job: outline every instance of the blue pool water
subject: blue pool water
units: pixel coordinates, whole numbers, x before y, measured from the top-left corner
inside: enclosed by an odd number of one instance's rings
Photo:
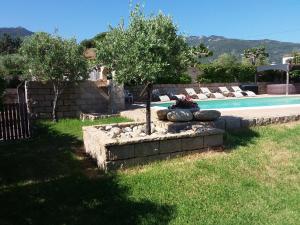
[[[196,101],[200,108],[203,109],[223,109],[234,108],[255,107],[275,106],[286,105],[291,105],[300,104],[300,96],[293,96],[291,97],[269,97],[265,98],[255,97],[251,98],[247,97],[240,99],[230,99],[212,100],[208,100]],[[167,107],[173,104],[174,103],[167,102],[169,103],[153,103],[152,106]]]

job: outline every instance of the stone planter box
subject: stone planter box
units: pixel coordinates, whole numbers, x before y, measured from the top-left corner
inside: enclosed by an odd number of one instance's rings
[[[213,147],[219,147],[223,145],[223,135],[224,131],[216,128],[208,128],[204,131],[199,133],[170,133],[163,135],[159,135],[142,137],[138,137],[127,139],[112,139],[107,137],[106,133],[102,130],[100,128],[105,126],[87,126],[83,128],[83,135],[85,151],[95,159],[100,169],[107,171],[113,170],[121,168],[126,168],[131,166],[144,164],[159,160],[167,159],[196,152],[200,152]],[[117,125],[120,126],[137,125],[137,123],[123,123]]]

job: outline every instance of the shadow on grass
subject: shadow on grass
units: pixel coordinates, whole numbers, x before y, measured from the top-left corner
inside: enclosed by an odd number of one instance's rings
[[[86,174],[88,170],[96,170],[95,165],[90,163],[83,157],[79,157],[75,153],[75,149],[82,145],[81,141],[72,136],[63,134],[52,129],[47,125],[39,124],[36,131],[39,134],[32,140],[17,142],[19,143],[0,144],[0,224],[103,224],[128,224],[132,225],[139,224],[168,224],[175,212],[174,207],[169,205],[157,204],[148,200],[136,201],[129,197],[129,188],[120,184],[118,174],[99,175],[91,177]]]
[[[236,148],[246,146],[255,143],[255,140],[260,136],[258,132],[257,132],[252,129],[244,129],[240,130],[232,131],[227,131],[224,136],[225,145],[225,149],[228,151],[230,151]]]

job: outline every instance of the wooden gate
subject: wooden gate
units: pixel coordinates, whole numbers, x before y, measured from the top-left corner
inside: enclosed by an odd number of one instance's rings
[[[19,103],[17,104],[4,104],[2,108],[1,110],[0,108],[0,141],[12,140],[25,139],[30,137],[30,123],[27,111],[27,105],[24,103]]]

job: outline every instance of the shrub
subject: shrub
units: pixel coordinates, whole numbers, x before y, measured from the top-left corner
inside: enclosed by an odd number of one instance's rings
[[[241,82],[253,82],[256,71],[255,67],[250,65],[245,65],[238,63],[239,64],[229,65],[221,65],[216,63],[212,63],[210,64],[200,64],[199,66],[200,74],[197,78],[197,81],[201,83],[215,83],[213,82],[220,83]]]
[[[162,76],[158,78],[157,79],[155,83],[158,84],[188,84],[192,82],[192,78],[187,74],[181,74],[177,76],[171,75]]]

